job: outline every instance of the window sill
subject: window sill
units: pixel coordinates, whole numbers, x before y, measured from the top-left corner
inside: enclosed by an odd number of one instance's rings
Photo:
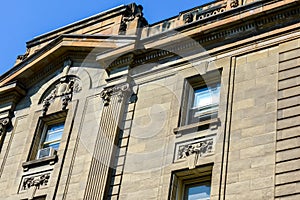
[[[175,128],[173,131],[176,135],[181,136],[181,135],[186,133],[195,132],[195,130],[199,131],[200,130],[207,126],[211,126],[208,128],[212,129],[216,129],[220,122],[219,118],[212,118],[207,120],[195,123],[190,124]]]
[[[46,165],[51,165],[55,164],[56,161],[57,163],[58,157],[57,155],[52,155],[54,156],[50,156],[39,159],[33,160],[28,161],[23,163],[22,166],[24,171],[28,171],[31,167],[32,168],[38,167]]]

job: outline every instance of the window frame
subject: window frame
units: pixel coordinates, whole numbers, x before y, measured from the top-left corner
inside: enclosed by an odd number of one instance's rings
[[[29,156],[27,160],[30,161],[45,159],[48,157],[38,158],[38,151],[44,148],[42,146],[46,136],[47,128],[56,124],[64,124],[64,129],[63,129],[61,137],[59,141],[60,141],[61,144],[61,141],[64,136],[65,128],[66,128],[65,125],[67,113],[68,112],[64,111],[58,113],[46,116],[40,117],[38,121],[38,123],[33,140],[30,150],[30,152]]]
[[[198,123],[200,122],[217,118],[220,104],[221,96],[221,70],[215,70],[202,75],[197,75],[186,78],[184,82],[184,91],[183,89],[181,108],[179,126],[185,126]],[[204,89],[205,87],[208,91],[212,91],[217,88],[218,92],[218,98],[217,103],[212,103],[211,106],[207,105],[208,108],[206,113],[205,108],[203,107],[194,107],[195,97],[195,91],[200,89]],[[204,110],[203,114],[197,119],[191,119],[191,112],[194,111],[196,112],[197,110],[201,112],[200,108],[203,108]],[[209,110],[212,106],[212,110],[210,112]]]
[[[193,187],[191,186],[200,186],[209,185],[210,190],[209,192],[209,197],[211,193],[210,191],[211,191],[211,178],[207,176],[205,177],[201,177],[200,179],[202,180],[187,180],[183,181],[183,187],[182,196],[183,194],[182,199],[184,200],[188,200],[188,189],[191,188]],[[210,199],[210,197],[208,198],[203,198],[200,200],[206,200]]]
[[[50,145],[51,144],[55,143],[59,143],[59,145],[60,147],[60,142],[62,138],[64,130],[65,123],[63,122],[57,122],[59,123],[44,124],[43,130],[42,133],[40,142],[39,149],[49,148],[49,147],[52,148]],[[52,140],[50,141],[46,141],[49,130],[49,127],[52,127],[57,125],[58,126],[63,125],[63,127],[61,131],[61,134],[59,139]],[[49,145],[50,146],[46,147],[45,146],[45,145]],[[56,152],[57,151],[59,147],[56,150],[55,148]]]
[[[187,200],[187,189],[192,185],[208,185],[210,186],[210,190],[209,194],[211,195],[212,180],[212,172],[213,164],[206,164],[208,165],[201,166],[194,169],[188,169],[178,170],[173,172],[171,177],[171,181],[169,195],[169,200]],[[203,198],[203,200],[207,200],[211,198],[211,197],[207,198]]]

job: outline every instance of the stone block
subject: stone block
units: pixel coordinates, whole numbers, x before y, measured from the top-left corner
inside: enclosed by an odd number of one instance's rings
[[[278,185],[289,183],[298,182],[300,181],[300,175],[298,171],[292,171],[294,172],[284,173],[276,175],[276,180],[275,184]]]
[[[289,160],[296,159],[300,158],[300,148],[295,148],[297,149],[290,149],[285,151],[277,152],[276,157],[276,162],[280,162]]]
[[[288,60],[296,58],[300,57],[299,56],[300,50],[299,46],[298,48],[295,48],[289,51],[287,51],[280,53],[279,57],[280,61]]]
[[[277,163],[276,166],[276,172],[277,174],[291,171],[295,171],[300,169],[300,159],[295,159],[297,160],[291,160],[283,162]]]

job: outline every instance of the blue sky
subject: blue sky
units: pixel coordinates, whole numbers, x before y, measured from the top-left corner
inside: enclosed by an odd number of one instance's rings
[[[120,0],[110,0],[106,1],[94,0],[55,0],[49,1],[31,0],[23,1],[11,0],[9,1],[2,1],[0,4],[0,21],[1,27],[0,36],[1,40],[0,51],[0,75],[13,67],[17,55],[25,54],[26,48],[26,42],[37,36],[77,21],[106,10],[123,4],[128,4],[133,2],[140,4],[144,7],[144,15],[150,24],[176,15],[181,11],[189,9],[213,1],[211,0],[138,0],[134,1]]]

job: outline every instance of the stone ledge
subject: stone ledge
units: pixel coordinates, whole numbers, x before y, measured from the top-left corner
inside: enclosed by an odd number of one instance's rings
[[[49,165],[47,164],[51,165],[55,164],[58,160],[58,156],[56,155],[51,156],[45,157],[40,159],[32,160],[22,163],[23,171],[27,171],[31,168],[39,167],[45,165]]]
[[[191,132],[191,129],[198,129],[196,130],[203,128],[205,126],[211,125],[210,128],[210,129],[214,129],[218,127],[220,122],[220,120],[217,116],[217,118],[214,118],[200,122],[187,125],[175,128],[173,131],[179,138],[182,134],[189,132]]]

